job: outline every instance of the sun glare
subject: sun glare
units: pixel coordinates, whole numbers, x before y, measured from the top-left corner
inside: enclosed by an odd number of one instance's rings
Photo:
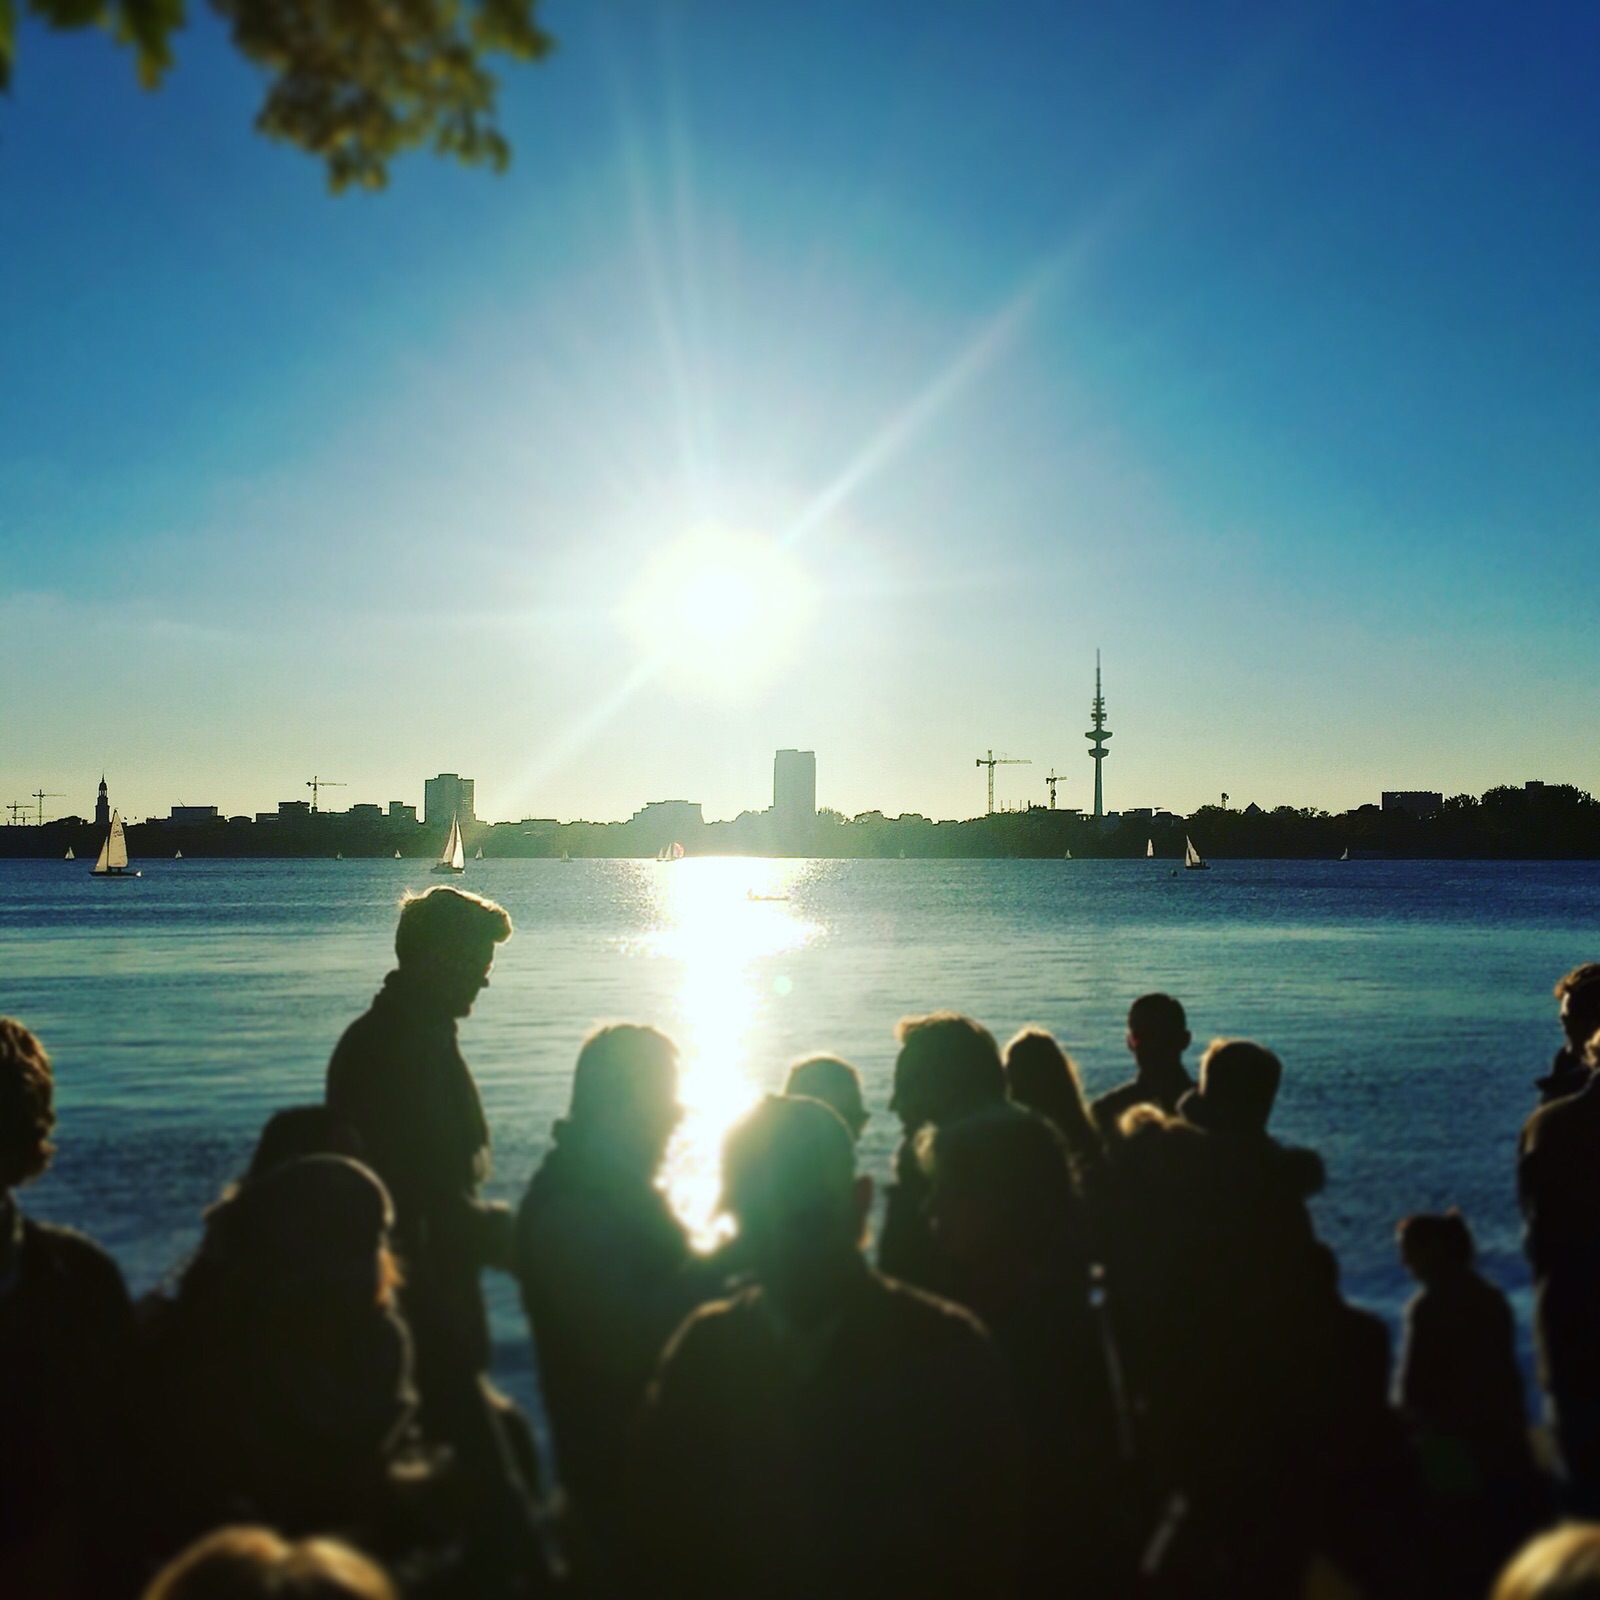
[[[732,693],[746,692],[779,667],[791,652],[809,611],[809,590],[797,561],[774,541],[720,534],[701,534],[668,545],[645,568],[623,607],[622,620],[640,645],[695,687]]]

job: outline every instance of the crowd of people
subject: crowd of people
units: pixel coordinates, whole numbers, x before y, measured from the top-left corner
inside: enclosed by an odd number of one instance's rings
[[[659,1186],[679,1112],[676,1047],[650,1025],[599,1026],[581,1045],[567,1113],[517,1210],[483,1200],[491,1131],[456,1037],[512,924],[493,902],[444,886],[402,903],[393,973],[331,1053],[324,1103],[275,1113],[246,1169],[205,1214],[202,1242],[170,1284],[133,1304],[114,1261],[81,1234],[30,1219],[14,1192],[48,1167],[55,1121],[50,1057],[22,1023],[0,1018],[0,1596],[45,1600],[678,1596],[685,1600],[994,1596],[1426,1600],[1600,1597],[1600,963],[1580,967],[1555,986],[1565,1041],[1523,1133],[1517,1157],[1548,1430],[1530,1429],[1507,1297],[1475,1269],[1472,1234],[1458,1213],[1404,1218],[1396,1247],[1416,1282],[1397,1363],[1382,1319],[1347,1303],[1307,1205],[1324,1183],[1321,1159],[1268,1131],[1283,1064],[1257,1042],[1214,1040],[1190,1076],[1185,1008],[1164,993],[1141,996],[1127,1014],[1131,1080],[1090,1102],[1057,1040],[1031,1027],[1002,1047],[975,1018],[948,1011],[901,1019],[891,1101],[902,1134],[874,1240],[874,1187],[855,1159],[869,1111],[857,1070],[831,1054],[806,1058],[730,1132],[722,1157],[726,1243],[698,1252]],[[513,1273],[521,1292],[555,1450],[548,1482],[527,1419],[490,1381],[484,1271]]]

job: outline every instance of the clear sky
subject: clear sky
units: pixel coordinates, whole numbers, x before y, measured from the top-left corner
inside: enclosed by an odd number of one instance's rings
[[[1090,804],[1087,709],[1100,647],[1112,730],[1106,804],[1190,808],[1217,797],[1344,809],[1394,787],[1471,791],[1536,777],[1600,790],[1600,629],[1592,599],[1600,508],[1600,5],[1039,2],[558,0],[543,13],[561,48],[546,66],[505,70],[502,116],[517,158],[503,179],[412,156],[383,195],[329,198],[316,164],[251,132],[259,86],[210,23],[190,29],[166,87],[145,95],[109,40],[27,27],[0,122],[0,787],[64,792],[46,811],[88,811],[103,768],[126,815],[162,815],[175,801],[251,811],[302,796],[312,773],[347,781],[332,802],[417,800],[434,771],[473,775],[482,816],[623,817],[649,798],[700,799],[711,817],[768,804],[775,747],[815,748],[822,805],[960,817],[983,809],[985,749],[1032,759],[996,776],[1002,802],[1043,801],[1048,771],[1066,772],[1061,804]]]

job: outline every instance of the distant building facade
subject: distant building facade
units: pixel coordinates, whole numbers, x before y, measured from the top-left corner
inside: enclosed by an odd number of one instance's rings
[[[219,809],[215,806],[195,806],[173,805],[167,820],[171,826],[200,826],[216,823],[219,819]]]
[[[279,821],[292,821],[309,820],[311,813],[311,803],[302,799],[278,802],[277,813]]]
[[[416,807],[397,800],[392,800],[388,803],[387,812],[387,820],[391,823],[406,823],[415,824],[417,820]]]
[[[1417,817],[1425,817],[1440,811],[1443,806],[1443,796],[1441,792],[1419,791],[1383,791],[1381,797],[1381,809],[1385,812],[1404,812]]]
[[[376,804],[361,803],[351,805],[344,814],[345,819],[353,823],[371,824],[381,822],[384,815],[383,808]]]
[[[446,825],[453,819],[464,825],[476,820],[474,810],[475,780],[452,773],[443,773],[425,782],[424,819],[427,825]]]
[[[109,827],[111,815],[106,779],[103,775],[100,781],[94,815],[96,827]]]
[[[776,751],[774,762],[773,795],[772,811],[780,829],[794,825],[809,827],[816,815],[816,757],[813,751],[787,749]]]

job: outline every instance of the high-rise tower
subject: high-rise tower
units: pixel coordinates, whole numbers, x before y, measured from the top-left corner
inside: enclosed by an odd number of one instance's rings
[[[1102,763],[1108,753],[1103,742],[1113,736],[1105,726],[1106,713],[1101,681],[1100,652],[1096,651],[1096,687],[1091,709],[1092,729],[1084,735],[1091,743],[1092,749],[1088,752],[1095,765],[1093,816],[1097,818],[1103,817]]]
[[[103,774],[100,782],[95,810],[95,827],[109,827],[110,821],[110,810],[106,780]]]

